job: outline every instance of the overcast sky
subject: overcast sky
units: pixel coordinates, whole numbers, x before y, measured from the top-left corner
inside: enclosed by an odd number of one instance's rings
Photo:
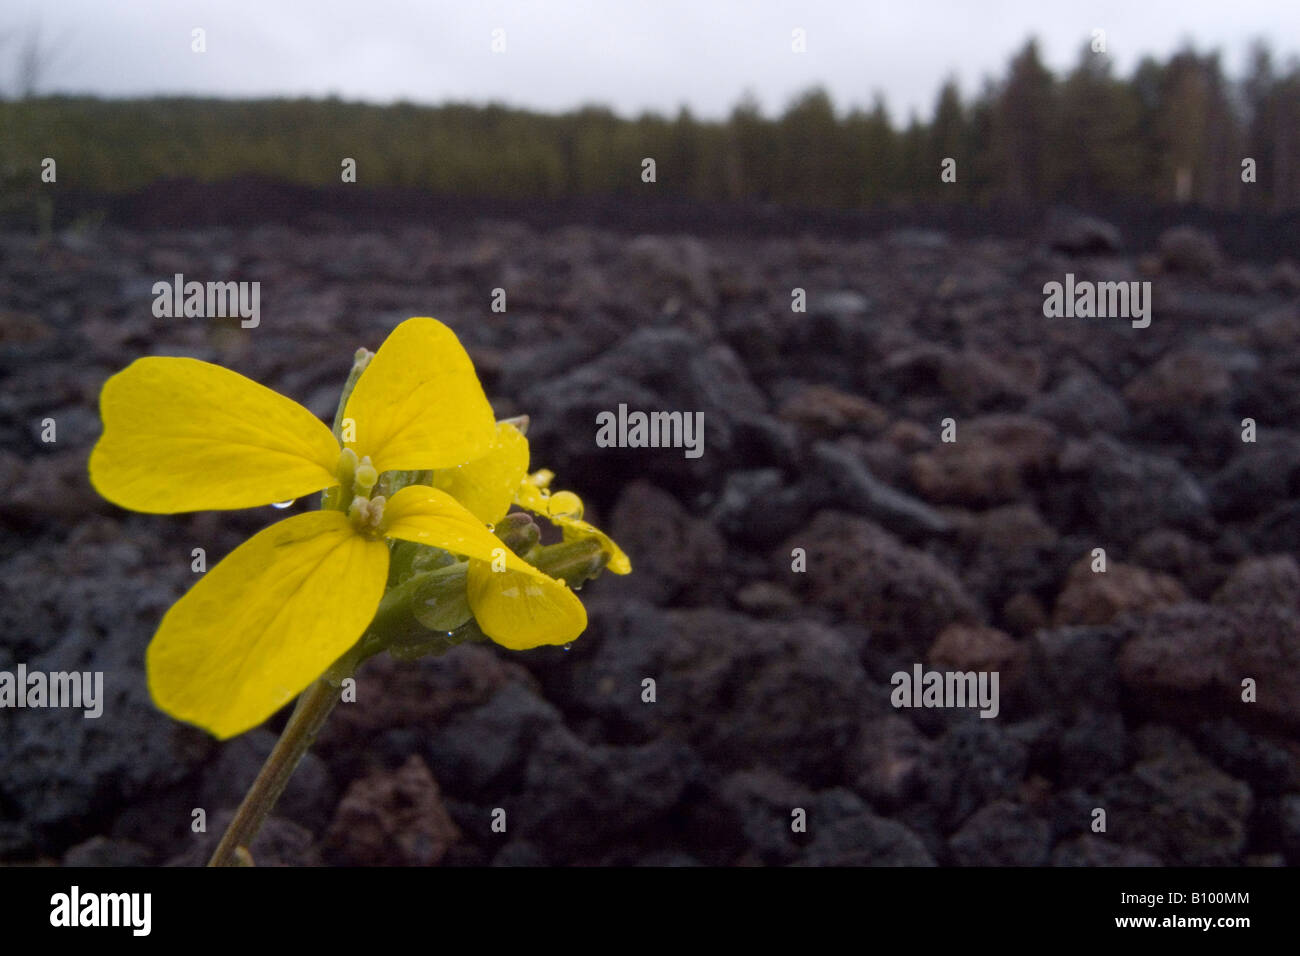
[[[1049,66],[1059,71],[1072,65],[1095,28],[1102,28],[1117,69],[1126,75],[1144,53],[1166,56],[1189,41],[1199,50],[1220,49],[1229,73],[1239,73],[1252,39],[1268,37],[1279,60],[1300,50],[1300,4],[1295,0],[1110,0],[1090,3],[1020,0],[537,0],[533,2],[407,0],[6,0],[0,6],[0,30],[26,34],[35,24],[54,55],[39,90],[117,96],[197,94],[237,97],[334,95],[375,102],[497,101],[555,112],[598,101],[626,115],[649,109],[671,113],[684,103],[701,116],[722,117],[750,89],[768,114],[783,108],[795,93],[822,83],[839,107],[868,104],[879,89],[898,119],[915,110],[928,119],[942,78],[954,74],[966,95],[976,92],[985,76],[1001,76],[1010,54],[1033,34]],[[0,87],[13,88],[15,42],[0,50]],[[191,52],[191,30],[206,30],[206,53]],[[792,53],[792,30],[806,30],[806,54]],[[491,52],[495,29],[504,30],[505,53]]]

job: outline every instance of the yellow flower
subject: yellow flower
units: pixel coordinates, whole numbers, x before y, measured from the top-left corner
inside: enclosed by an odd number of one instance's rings
[[[553,472],[544,469],[528,474],[529,450],[527,439],[511,422],[497,422],[497,438],[487,454],[457,468],[436,470],[431,484],[448,492],[481,520],[493,525],[499,522],[513,503],[544,517],[561,528],[566,542],[590,538],[597,540],[608,560],[607,569],[619,575],[631,573],[629,558],[609,536],[583,519],[584,506],[578,495],[569,491],[549,492],[549,486],[554,477]]]
[[[545,470],[528,475],[529,449],[526,437],[510,422],[498,422],[495,442],[487,454],[458,467],[434,471],[432,485],[449,493],[480,520],[492,526],[500,522],[513,503],[546,518],[561,528],[566,541],[594,538],[599,541],[610,571],[619,575],[630,573],[632,567],[626,554],[607,535],[583,520],[583,504],[575,493],[563,491],[552,494],[547,490],[554,474]],[[475,617],[486,634],[508,647],[517,647],[510,639],[498,637],[489,630],[490,626],[505,634],[512,617],[520,613],[520,604],[515,589],[521,583],[509,573],[494,573],[480,560],[469,561],[468,592]]]
[[[190,358],[143,357],[107,381],[100,396],[104,433],[90,456],[90,480],[102,496],[123,507],[149,513],[244,508],[279,502],[337,486],[339,508],[294,515],[258,533],[223,559],[167,612],[146,653],[149,687],[157,706],[224,739],[257,725],[298,694],[357,642],[369,625],[386,587],[390,539],[414,541],[468,557],[499,580],[470,590],[470,607],[486,593],[483,633],[512,649],[566,643],[586,629],[586,610],[568,587],[509,552],[476,515],[444,491],[414,484],[388,497],[369,497],[380,471],[446,469],[482,458],[494,450],[498,429],[469,358],[451,330],[432,318],[413,318],[397,326],[362,373],[345,405],[342,447],[329,428],[304,407],[232,371]]]
[[[626,554],[605,533],[583,520],[584,506],[579,496],[570,491],[549,492],[549,486],[554,476],[551,471],[543,469],[523,478],[516,493],[516,503],[529,510],[542,515],[561,528],[565,541],[594,538],[600,542],[603,550],[609,556],[608,569],[614,573],[622,575],[631,573],[631,564]]]

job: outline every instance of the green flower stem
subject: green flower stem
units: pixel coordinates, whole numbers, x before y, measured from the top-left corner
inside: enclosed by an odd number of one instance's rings
[[[342,428],[346,406],[357,382],[374,357],[374,353],[364,348],[359,348],[354,355],[354,361],[341,393],[333,421],[333,432],[336,439],[342,444]]]
[[[332,431],[339,444],[343,446],[342,434],[345,418],[344,414],[349,399],[359,379],[374,357],[374,353],[364,348],[359,348],[354,354],[354,360],[340,395],[332,425]],[[353,495],[353,476],[350,472],[339,476],[342,484],[322,491],[321,510],[347,510]]]
[[[340,699],[340,686],[344,677],[351,676],[360,660],[358,644],[302,694],[282,734],[241,804],[208,864],[212,867],[240,865],[248,859],[247,850],[326,720]]]
[[[411,578],[391,588],[382,598],[362,643],[374,647],[376,651],[395,644],[417,643],[428,639],[431,625],[420,621],[416,610],[422,603],[427,610],[433,607],[423,602],[433,601],[438,608],[446,607],[452,617],[434,622],[443,633],[453,630],[472,616],[464,599],[465,586],[464,565],[458,565],[415,574]],[[434,616],[432,610],[428,610],[426,619]],[[462,612],[457,615],[458,605]]]

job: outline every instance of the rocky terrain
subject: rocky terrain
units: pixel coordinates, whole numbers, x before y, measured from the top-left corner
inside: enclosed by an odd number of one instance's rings
[[[499,417],[528,413],[535,467],[551,467],[630,554],[635,573],[585,587],[591,627],[571,648],[518,653],[478,644],[416,663],[372,659],[359,674],[358,702],[341,705],[252,850],[258,864],[1282,865],[1300,863],[1300,276],[1292,262],[1235,262],[1207,233],[1180,227],[1137,249],[1104,223],[1060,215],[1020,238],[975,239],[911,229],[851,240],[680,236],[478,220],[369,230],[287,227],[64,231],[46,243],[13,232],[0,238],[0,668],[102,669],[108,701],[98,721],[69,710],[0,711],[0,861],[123,864],[202,863],[284,719],[221,745],[153,709],[143,679],[144,650],[163,612],[192,583],[191,548],[219,558],[282,511],[145,517],[100,501],[85,479],[102,381],[141,354],[186,354],[227,365],[329,416],[356,346],[376,347],[401,318],[434,314],[456,329],[474,358]],[[153,317],[151,286],[178,273],[189,279],[261,281],[261,322]],[[1001,711],[893,708],[890,675],[918,664],[943,670],[998,670]],[[1080,279],[1152,282],[1152,320],[1044,318],[1042,286],[1069,273]],[[704,412],[705,450],[596,447],[597,412],[628,408]],[[507,832],[491,831],[493,808],[507,810]],[[656,679],[656,702],[641,701],[643,678]],[[807,312],[791,311],[793,289],[806,290]],[[57,441],[42,442],[42,419],[56,420]],[[490,310],[495,288],[506,290],[507,312]],[[207,833],[191,832],[194,809],[205,810]],[[806,832],[792,832],[793,809],[806,811]]]

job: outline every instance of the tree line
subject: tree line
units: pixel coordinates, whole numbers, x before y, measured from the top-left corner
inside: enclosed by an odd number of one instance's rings
[[[1162,62],[1148,56],[1126,77],[1117,76],[1109,59],[1085,46],[1073,68],[1058,77],[1044,65],[1034,40],[1013,55],[1002,80],[987,80],[976,96],[965,100],[954,80],[942,85],[930,121],[896,122],[881,96],[870,106],[838,110],[824,89],[811,89],[770,117],[747,95],[724,120],[701,120],[684,107],[671,117],[652,113],[626,119],[597,105],[554,116],[496,105],[376,106],[332,99],[243,101],[179,98],[127,100],[26,96],[0,103],[5,181],[37,176],[43,157],[56,157],[61,183],[92,191],[123,191],[160,178],[189,177],[210,181],[250,172],[308,184],[338,183],[343,158],[352,158],[361,186],[415,187],[456,194],[525,198],[628,194],[648,188],[695,199],[848,208],[921,203],[1186,202],[1212,209],[1282,212],[1300,208],[1300,65],[1293,59],[1281,69],[1264,44],[1254,47],[1244,77],[1226,78],[1217,53],[1178,52]],[[655,159],[655,184],[642,182],[642,160]],[[955,176],[940,178],[945,158]]]

